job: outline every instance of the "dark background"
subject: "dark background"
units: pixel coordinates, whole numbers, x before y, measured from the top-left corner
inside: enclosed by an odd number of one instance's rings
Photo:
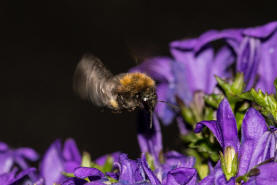
[[[114,114],[107,110],[103,112],[98,108],[85,101],[81,101],[72,91],[72,76],[76,65],[82,54],[89,52],[99,56],[113,73],[124,72],[136,64],[132,55],[143,56],[159,55],[166,54],[168,49],[168,43],[173,40],[195,36],[210,29],[220,29],[236,27],[244,27],[260,25],[276,19],[277,15],[277,8],[268,1],[256,3],[252,1],[231,2],[217,1],[181,1],[173,0],[169,1],[153,0],[89,0],[85,1],[60,0],[56,1],[0,1],[0,76],[1,82],[0,99],[0,140],[6,142],[12,147],[27,146],[34,147],[41,155],[55,139],[71,137],[75,138],[81,150],[87,150],[95,157],[107,153],[119,150],[127,153],[132,157],[139,156],[139,150],[136,138],[136,113]],[[167,146],[173,143],[177,136],[177,130],[174,125],[169,128],[164,129]]]

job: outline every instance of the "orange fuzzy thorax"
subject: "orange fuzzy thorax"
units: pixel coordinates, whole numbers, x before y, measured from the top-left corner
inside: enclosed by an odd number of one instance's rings
[[[155,86],[155,84],[154,80],[150,78],[150,77],[145,74],[141,73],[127,73],[127,74],[123,76],[120,80],[120,86],[118,89],[118,91],[123,92],[138,92],[142,90],[150,87],[151,88]]]

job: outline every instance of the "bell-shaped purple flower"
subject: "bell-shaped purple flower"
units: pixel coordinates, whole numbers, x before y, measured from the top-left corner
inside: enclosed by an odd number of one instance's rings
[[[73,173],[74,169],[81,166],[81,156],[78,149],[76,144],[73,139],[69,139],[67,140],[66,140],[63,148],[60,140],[56,140],[49,148],[45,154],[42,161],[40,165],[40,171],[41,175],[44,179],[45,183],[45,185],[52,185],[53,183],[57,183],[63,181],[65,177],[63,176],[62,172]]]
[[[275,143],[270,135],[272,136],[268,130],[265,120],[259,112],[252,108],[248,110],[243,120],[241,131],[241,141],[239,141],[236,124],[235,118],[232,112],[232,110],[227,100],[225,98],[221,103],[218,110],[217,115],[217,121],[204,121],[200,122],[196,125],[195,132],[200,132],[205,125],[212,131],[222,148],[225,153],[222,155],[228,155],[230,154],[225,152],[232,152],[232,148],[237,156],[238,154],[238,161],[234,161],[239,164],[236,170],[237,173],[227,182],[225,177],[227,172],[223,169],[224,164],[227,170],[234,167],[232,161],[234,158],[229,157],[225,158],[226,160],[221,162],[221,167],[221,169],[219,163],[215,168],[210,175],[201,181],[200,185],[211,184],[235,184],[234,178],[245,175],[252,169],[257,167],[261,173],[253,176],[249,178],[249,182],[254,182],[254,178],[256,182],[260,182],[260,179],[264,178],[264,172],[260,171],[264,169],[264,165],[268,165],[269,170],[273,170],[277,167],[277,163],[273,162],[268,163],[263,165],[259,165],[263,162],[275,156],[276,147]],[[274,179],[277,178],[277,173],[270,178]],[[252,183],[258,185],[261,183]],[[222,162],[224,162],[223,166]]]
[[[247,91],[253,86],[255,81],[257,80],[256,89],[260,89],[264,92],[273,93],[275,92],[275,87],[274,89],[273,83],[277,75],[275,71],[277,70],[276,60],[277,56],[277,22],[272,22],[263,26],[251,28],[246,29],[242,31],[243,39],[239,48],[237,62],[237,70],[245,74],[245,79],[248,83],[247,84]]]

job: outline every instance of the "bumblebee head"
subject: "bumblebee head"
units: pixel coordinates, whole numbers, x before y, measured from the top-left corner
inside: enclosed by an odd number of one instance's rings
[[[117,88],[118,100],[120,107],[131,111],[139,107],[140,108],[149,109],[153,110],[157,100],[157,98],[154,80],[145,74],[141,73],[127,73],[122,76],[119,81],[120,83],[119,87]]]

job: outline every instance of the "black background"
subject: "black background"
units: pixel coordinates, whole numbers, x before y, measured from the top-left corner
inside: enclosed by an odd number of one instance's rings
[[[72,76],[76,65],[82,54],[89,52],[93,53],[101,58],[109,69],[114,73],[124,72],[136,64],[132,56],[133,50],[139,55],[157,55],[166,54],[168,43],[173,40],[195,36],[210,29],[220,29],[236,27],[244,27],[260,25],[276,19],[277,15],[277,7],[267,1],[257,3],[244,1],[181,1],[173,0],[169,1],[153,0],[90,0],[86,1],[61,0],[57,1],[0,1],[0,76],[1,82],[0,99],[0,140],[6,142],[13,147],[26,146],[34,147],[41,155],[55,139],[71,137],[75,138],[81,150],[87,150],[95,157],[107,153],[120,150],[127,153],[132,157],[139,156],[139,150],[136,138],[136,113],[114,114],[107,110],[103,111],[87,102],[81,100],[72,92]],[[175,126],[165,129],[166,145],[170,145],[175,141],[177,130]]]

